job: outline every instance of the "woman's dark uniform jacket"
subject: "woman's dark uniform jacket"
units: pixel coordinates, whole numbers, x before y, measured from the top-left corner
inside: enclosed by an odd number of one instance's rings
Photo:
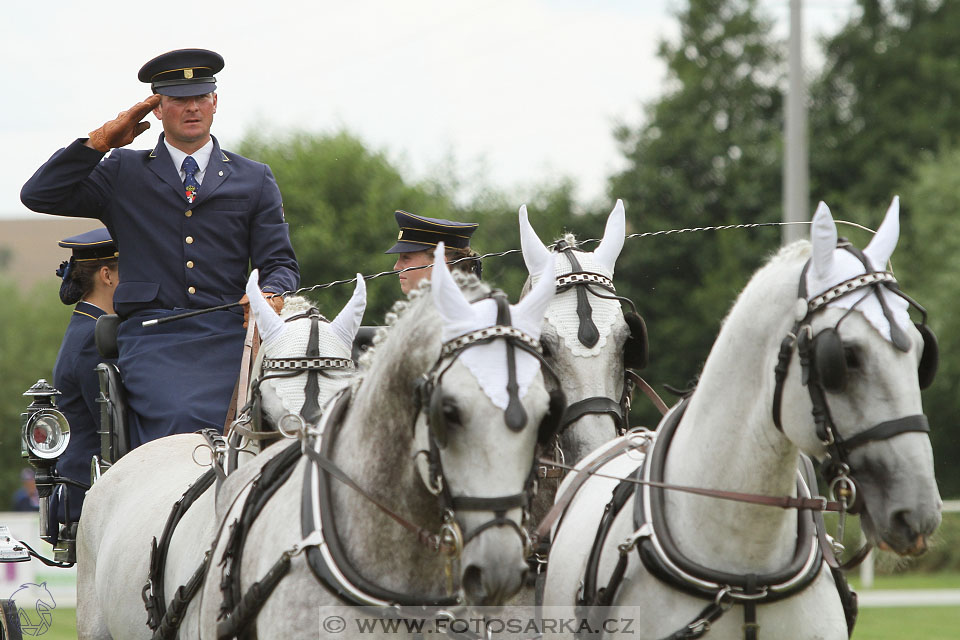
[[[96,319],[105,312],[93,304],[81,301],[73,311],[62,342],[53,371],[54,386],[63,394],[57,399],[57,406],[69,422],[71,434],[68,449],[57,459],[57,469],[60,474],[86,484],[90,484],[90,471],[91,457],[100,452],[100,438],[97,432],[100,426],[100,408],[96,401],[99,393],[98,378],[94,368],[101,362],[113,362],[100,356],[95,345],[94,330]],[[84,491],[78,487],[64,486],[69,493],[69,513],[65,515],[63,500],[56,496],[52,511],[59,523],[77,522],[80,516]]]
[[[187,309],[198,309],[237,301],[243,296],[249,265],[259,269],[261,289],[276,293],[297,288],[300,274],[283,216],[280,192],[268,166],[222,150],[216,140],[197,198],[191,205],[185,199],[182,181],[161,137],[153,150],[113,149],[105,160],[100,152],[84,146],[82,138],[55,153],[23,186],[20,199],[28,208],[42,213],[100,219],[120,248],[120,282],[113,298],[116,311],[124,318],[118,338],[120,367],[133,415],[130,443],[134,446],[169,434],[192,432],[204,427],[221,428],[238,373],[244,335],[241,310],[214,312],[179,321],[143,328],[141,321]]]

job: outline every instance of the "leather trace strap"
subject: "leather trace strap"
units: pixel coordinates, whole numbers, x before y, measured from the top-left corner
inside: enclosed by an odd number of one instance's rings
[[[626,377],[638,388],[642,391],[662,415],[666,415],[669,409],[667,405],[651,386],[640,376],[634,371],[626,368],[625,373]]]
[[[244,346],[239,374],[228,408],[223,429],[225,433],[229,430],[229,426],[237,416],[241,414],[246,403],[246,395],[249,384],[252,364],[256,357],[260,344],[259,334],[255,322],[251,320],[248,325],[244,341]]]
[[[205,472],[187,489],[179,500],[175,503],[167,520],[159,540],[155,537],[152,541],[148,580],[141,593],[148,616],[147,625],[156,632],[166,617],[167,610],[164,591],[164,577],[167,554],[173,533],[177,525],[192,504],[212,485],[216,477],[216,471],[212,468]],[[167,625],[171,622],[168,618]],[[179,618],[175,623],[179,624]]]

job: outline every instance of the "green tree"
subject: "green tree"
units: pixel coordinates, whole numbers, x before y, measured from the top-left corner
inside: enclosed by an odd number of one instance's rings
[[[627,169],[610,179],[610,194],[626,200],[629,232],[766,221],[780,218],[782,133],[781,55],[770,33],[771,22],[760,14],[756,0],[691,0],[679,14],[680,37],[677,42],[661,42],[658,55],[667,63],[668,75],[665,94],[647,106],[646,123],[635,129],[623,127],[615,131],[628,162]],[[653,382],[683,386],[691,383],[703,362],[718,331],[720,321],[753,270],[780,241],[777,231],[761,230],[671,235],[628,242],[618,264],[618,283],[636,301],[649,326],[652,364],[647,376]],[[657,416],[651,410],[647,422],[654,422]]]
[[[451,200],[438,185],[409,185],[383,152],[368,150],[360,139],[346,132],[329,135],[318,135],[297,131],[272,140],[252,135],[242,142],[238,152],[271,165],[283,195],[285,215],[290,227],[291,238],[300,265],[302,287],[354,277],[357,272],[371,274],[392,269],[394,260],[383,253],[397,237],[392,211],[402,209],[433,217],[453,217]],[[381,324],[384,313],[399,295],[396,278],[381,278],[368,283],[368,310],[365,316],[365,324]],[[341,286],[306,294],[328,315],[334,315],[352,294],[352,286]]]
[[[932,388],[924,393],[924,407],[931,421],[938,480],[945,496],[960,496],[960,472],[952,463],[960,452],[960,438],[944,426],[960,411],[957,388],[960,378],[957,363],[960,355],[952,296],[957,275],[957,235],[952,233],[960,194],[955,187],[956,146],[960,137],[960,62],[955,55],[955,35],[960,26],[960,3],[925,0],[859,0],[860,11],[834,36],[825,42],[825,67],[811,87],[811,192],[828,203],[836,216],[875,227],[893,194],[902,194],[900,246],[893,257],[903,289],[926,306],[941,346],[940,373]]]
[[[843,216],[857,216],[858,212],[881,207],[911,181],[911,169],[919,160],[933,156],[941,148],[956,143],[960,129],[960,59],[956,55],[956,34],[960,28],[960,3],[925,0],[858,0],[861,10],[839,32],[825,43],[825,62],[823,70],[811,87],[811,183],[813,192]]]
[[[55,292],[39,285],[30,292],[21,291],[10,281],[3,278],[0,282],[0,297],[5,301],[0,307],[0,409],[0,498],[0,511],[8,508],[11,495],[20,486],[19,471],[28,465],[20,456],[20,415],[29,403],[29,399],[21,395],[40,377],[52,382],[52,371],[71,310],[61,303]]]
[[[903,227],[900,245],[893,257],[899,280],[905,291],[926,307],[930,325],[937,334],[940,351],[940,361],[937,379],[923,395],[924,411],[930,417],[932,441],[935,455],[936,473],[942,494],[946,497],[960,497],[960,471],[955,462],[960,456],[960,435],[952,423],[960,411],[960,317],[956,312],[956,284],[960,279],[960,218],[955,214],[960,208],[960,187],[956,180],[956,169],[960,156],[960,150],[951,150],[918,166],[915,180],[903,189],[903,212],[910,225]]]
[[[369,149],[359,138],[345,131],[330,135],[296,131],[271,139],[250,134],[240,145],[240,153],[271,165],[283,194],[285,214],[301,270],[301,287],[305,287],[353,277],[358,272],[369,275],[392,269],[395,259],[383,252],[394,243],[397,233],[393,212],[400,209],[431,217],[479,222],[480,226],[470,244],[482,253],[519,248],[517,212],[521,199],[513,203],[507,195],[492,189],[475,189],[481,194],[468,203],[459,203],[456,198],[457,176],[414,182],[393,164],[385,152]],[[563,179],[557,183],[531,188],[533,197],[525,199],[538,227],[563,229],[563,220],[573,220],[573,184]],[[484,278],[517,298],[526,273],[521,257],[513,255],[502,258],[491,258],[484,262]],[[364,324],[382,324],[384,314],[401,295],[396,276],[368,280],[368,303]],[[326,314],[335,314],[352,293],[352,286],[338,286],[305,294]]]

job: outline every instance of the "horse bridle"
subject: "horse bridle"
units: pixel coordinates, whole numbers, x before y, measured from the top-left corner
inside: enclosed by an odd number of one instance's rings
[[[559,377],[541,355],[539,342],[511,324],[509,305],[504,292],[494,291],[489,296],[497,304],[497,324],[458,337],[445,343],[437,360],[429,372],[420,377],[415,384],[415,399],[419,413],[425,412],[428,426],[429,448],[426,452],[429,472],[429,490],[439,496],[444,515],[445,528],[456,527],[463,546],[489,528],[506,526],[514,529],[522,539],[525,552],[529,550],[530,542],[529,535],[521,522],[517,522],[505,516],[508,510],[522,508],[524,520],[535,486],[535,461],[531,459],[531,472],[522,492],[511,495],[494,497],[453,496],[445,479],[440,453],[447,445],[447,424],[443,413],[442,378],[463,351],[471,347],[502,339],[506,342],[508,404],[504,414],[504,423],[511,431],[520,431],[526,427],[529,420],[519,398],[515,349],[520,348],[539,360],[541,370],[553,376],[557,388],[551,392],[548,410],[541,422],[538,438],[542,443],[543,429],[553,431],[550,422],[559,418],[565,407],[565,396],[559,386]],[[495,517],[462,535],[456,522],[456,514],[465,511],[492,511]]]
[[[592,348],[599,340],[599,332],[592,318],[592,310],[587,293],[603,299],[612,299],[628,305],[632,310],[623,315],[631,332],[624,350],[625,368],[644,368],[647,363],[647,341],[646,328],[633,300],[618,295],[611,279],[600,273],[584,271],[574,252],[576,247],[561,239],[554,247],[555,252],[566,256],[573,271],[557,277],[557,293],[574,289],[577,296],[577,313],[579,321],[578,339],[586,348]],[[604,396],[593,396],[584,398],[568,406],[558,426],[557,434],[587,414],[611,415],[618,434],[627,430],[632,388],[632,380],[628,374],[624,380],[623,390],[619,400]],[[631,362],[627,362],[627,350],[631,351]]]
[[[867,256],[842,238],[838,242],[838,248],[847,250],[861,261],[866,272],[843,282],[807,301],[806,277],[811,261],[806,262],[800,276],[798,296],[804,307],[803,315],[782,341],[775,370],[775,385],[773,407],[773,419],[777,429],[783,432],[780,413],[784,381],[796,346],[803,371],[802,382],[808,389],[818,438],[826,449],[825,477],[832,487],[839,484],[852,494],[851,504],[856,494],[856,486],[850,474],[849,456],[851,451],[870,442],[885,440],[907,432],[930,432],[928,421],[924,414],[910,415],[875,425],[845,440],[838,431],[827,402],[827,393],[840,393],[846,384],[845,357],[837,329],[842,321],[852,312],[856,305],[850,308],[834,326],[813,334],[811,323],[814,316],[834,300],[869,286],[878,299],[891,328],[891,340],[898,351],[910,350],[910,340],[896,324],[891,311],[880,293],[881,287],[901,297],[922,314],[922,321],[916,325],[924,340],[924,350],[919,366],[920,388],[925,388],[931,384],[937,368],[938,352],[935,335],[926,323],[927,314],[925,309],[901,291],[892,272],[874,270]]]
[[[320,417],[319,396],[319,376],[330,377],[329,370],[354,370],[355,364],[351,359],[334,356],[319,356],[319,322],[330,322],[314,306],[306,311],[283,319],[287,323],[306,318],[312,321],[305,355],[279,358],[262,358],[260,375],[252,381],[250,399],[240,410],[233,424],[228,451],[228,470],[233,471],[237,466],[237,453],[240,446],[240,436],[255,439],[277,439],[283,437],[293,437],[293,433],[280,426],[288,418],[293,418],[301,431],[307,425],[315,424]],[[276,431],[263,429],[261,404],[262,400],[261,384],[267,380],[297,376],[304,372],[308,373],[304,390],[305,398],[299,414],[288,414],[279,418]],[[244,425],[252,422],[252,429]]]

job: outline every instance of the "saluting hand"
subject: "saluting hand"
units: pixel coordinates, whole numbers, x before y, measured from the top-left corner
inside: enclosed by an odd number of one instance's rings
[[[117,118],[106,123],[98,129],[90,132],[89,139],[85,145],[104,153],[113,148],[118,148],[128,145],[139,135],[150,127],[150,122],[140,120],[160,104],[161,98],[157,93],[138,103],[129,109],[118,114]]]
[[[262,293],[267,302],[271,305],[276,313],[280,314],[284,306],[284,299],[282,295],[276,294],[266,291],[262,291]],[[249,299],[246,294],[237,302],[243,306],[244,316],[243,328],[247,328],[250,312]]]

